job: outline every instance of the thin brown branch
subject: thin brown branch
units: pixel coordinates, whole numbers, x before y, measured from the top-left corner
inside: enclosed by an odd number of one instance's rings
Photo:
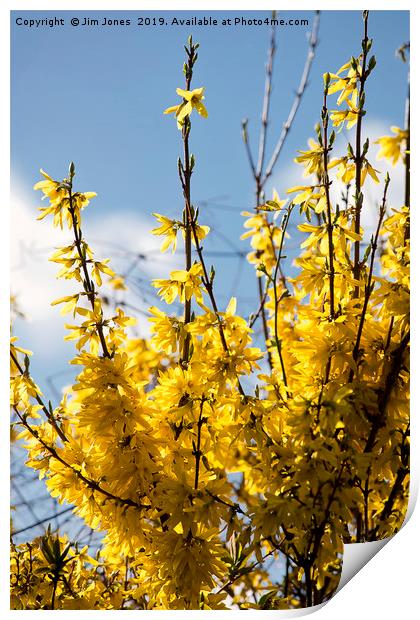
[[[357,116],[356,135],[355,172],[355,215],[354,219],[355,225],[355,233],[360,235],[361,212],[363,204],[363,196],[361,192],[361,182],[364,157],[362,150],[362,127],[363,109],[365,101],[365,83],[367,78],[366,67],[369,40],[368,35],[368,21],[369,11],[363,11],[364,29],[364,37],[362,41],[362,65],[360,79],[359,102],[359,108]],[[355,280],[358,281],[360,276],[360,241],[356,240],[354,246],[354,258],[353,275]],[[355,285],[354,298],[359,298],[359,286]]]
[[[42,438],[40,438],[37,430],[29,425],[24,417],[20,413],[16,406],[12,407],[19,418],[21,423],[31,434],[51,455],[53,457],[69,469],[90,488],[101,493],[120,504],[140,508],[149,509],[151,506],[140,504],[128,498],[122,498],[113,494],[102,487],[101,487],[99,483],[87,477],[71,465],[61,457],[53,446],[49,446]]]
[[[274,334],[276,346],[279,357],[282,373],[284,385],[288,387],[286,372],[279,335],[278,324],[278,310],[280,299],[279,301],[277,286],[277,279],[280,268],[283,250],[285,236],[287,228],[294,205],[290,205],[283,219],[281,227],[282,232],[279,247],[278,256],[275,267],[273,277],[274,306]]]
[[[199,416],[197,424],[197,443],[193,442],[193,454],[195,458],[195,468],[194,485],[194,489],[197,490],[199,482],[200,460],[202,455],[201,448],[201,437],[202,427],[204,423],[203,414],[204,399],[202,399],[200,403],[200,407]]]
[[[360,346],[362,334],[369,302],[373,287],[372,283],[375,257],[382,222],[386,212],[386,200],[390,179],[388,174],[385,181],[384,194],[383,192],[382,202],[379,213],[379,217],[375,234],[372,238],[371,243],[370,265],[369,270],[367,283],[365,289],[364,301],[357,334],[352,356],[355,363],[357,364],[360,350]],[[355,374],[353,368],[350,368],[349,380],[350,384]]]
[[[196,213],[193,214],[193,207],[191,203],[191,194],[190,181],[192,172],[191,159],[189,151],[189,135],[191,126],[189,117],[185,118],[183,129],[184,159],[184,163],[178,161],[178,170],[185,200],[184,215],[184,223],[186,235],[186,267],[188,270],[191,266],[191,243],[193,239],[203,271],[202,281],[209,296],[214,313],[215,313],[219,332],[223,348],[226,353],[230,354],[230,352],[224,332],[223,325],[214,294],[213,285],[213,278],[209,276],[197,231]],[[193,66],[197,59],[196,51],[198,46],[193,44],[191,38],[187,49],[187,62],[185,66],[186,84],[186,90],[190,89],[193,72]],[[180,362],[184,365],[187,364],[189,357],[189,348],[190,336],[188,332],[184,342],[183,351]],[[186,301],[184,319],[185,325],[191,321],[191,302]],[[239,377],[237,379],[239,392],[243,396],[245,396]]]
[[[62,515],[74,510],[74,506],[70,506],[58,512],[43,518],[33,523],[18,530],[11,531],[11,536],[14,536],[44,524],[45,523]]]
[[[68,193],[69,193],[69,211],[71,216],[75,242],[77,251],[82,269],[83,273],[83,285],[93,310],[95,307],[96,290],[94,284],[89,275],[86,256],[82,249],[82,234],[81,225],[78,221],[73,202],[72,179],[72,175],[70,174]],[[103,327],[101,323],[96,323],[96,328],[101,345],[104,357],[110,358],[112,357],[107,347],[105,336],[103,331]]]
[[[407,133],[406,144],[406,151],[404,160],[405,172],[405,197],[404,206],[410,208],[410,67],[408,70],[408,86],[406,99],[405,122],[405,129]],[[409,237],[409,228],[406,232],[406,241]]]
[[[339,472],[334,481],[332,490],[330,495],[325,509],[325,513],[324,518],[319,525],[315,528],[312,549],[309,560],[310,561],[310,565],[314,565],[322,542],[322,538],[324,534],[327,525],[330,519],[330,513],[333,501],[334,501],[336,493],[341,483],[341,477],[343,473],[346,463],[344,460],[340,468]]]
[[[46,406],[40,396],[36,393],[35,399],[40,406],[42,410],[45,414],[48,420],[64,443],[68,441],[64,433],[60,427],[53,414]],[[18,370],[22,376],[25,376],[25,371],[12,351],[10,351],[10,356],[13,362]],[[33,383],[33,380],[30,376],[30,378]]]
[[[255,178],[257,173],[249,143],[248,126],[248,119],[244,119],[242,122],[242,134],[248,160],[252,173],[253,177]]]
[[[270,103],[271,99],[273,66],[276,51],[275,24],[275,20],[273,23],[266,67],[265,91],[264,93],[263,106],[261,118],[261,123],[259,147],[258,161],[256,171],[256,178],[261,179],[261,176],[264,164],[266,145]],[[273,18],[275,18],[275,10],[273,13]]]
[[[320,11],[315,11],[314,19],[311,33],[308,40],[308,52],[298,88],[286,122],[284,123],[279,137],[270,160],[268,164],[262,182],[263,187],[267,180],[271,175],[283,148],[285,141],[294,121],[297,112],[300,106],[303,95],[307,87],[312,64],[315,56],[315,51],[318,44],[318,36],[320,20]]]
[[[191,228],[197,253],[203,270],[203,277],[202,275],[203,282],[210,299],[211,305],[215,314],[222,345],[224,350],[228,354],[230,354],[230,350],[225,337],[222,319],[221,319],[218,308],[213,289],[213,281],[209,276],[203,254],[203,252],[197,232],[196,227],[196,223],[193,219],[191,209],[187,208],[187,216],[189,219],[191,224]],[[237,379],[239,392],[243,397],[245,394],[238,375]]]
[[[260,302],[260,303],[259,307],[257,311],[254,315],[250,315],[252,316],[252,318],[249,322],[249,326],[251,329],[257,320],[265,304],[265,302],[267,298],[269,285],[269,281],[267,279],[267,281],[263,297]]]
[[[325,194],[327,211],[327,231],[328,237],[329,265],[328,265],[330,308],[330,319],[332,322],[335,318],[334,281],[335,277],[334,260],[333,226],[332,221],[331,205],[329,189],[330,184],[328,170],[328,155],[330,148],[329,144],[328,131],[329,116],[327,106],[328,84],[324,88],[324,101],[321,115],[323,128],[323,185]]]
[[[364,453],[371,452],[375,444],[378,432],[386,424],[386,415],[389,399],[396,385],[403,362],[404,355],[407,349],[410,339],[410,330],[404,336],[399,344],[391,353],[391,363],[389,371],[386,376],[384,386],[379,390],[378,399],[378,406],[379,414],[374,417],[369,435],[364,449]]]
[[[187,271],[191,268],[192,260],[191,225],[190,220],[186,215],[188,210],[191,210],[191,180],[192,172],[189,147],[189,138],[191,127],[191,122],[188,115],[184,121],[182,128],[183,152],[184,161],[180,164],[181,179],[185,203],[183,215],[185,234],[185,267]],[[186,90],[190,91],[193,74],[193,69],[196,58],[196,49],[190,37],[188,49],[186,47],[187,55],[187,61],[185,68]],[[181,365],[187,364],[189,358],[190,340],[190,334],[187,332],[184,340],[182,353],[180,361]],[[191,320],[191,299],[186,299],[184,309],[184,324],[187,325]]]
[[[255,183],[256,209],[257,214],[266,182],[271,175],[274,167],[278,159],[288,133],[292,125],[308,82],[309,75],[315,53],[315,49],[318,41],[319,19],[320,12],[316,10],[311,34],[309,38],[309,49],[298,89],[287,120],[284,124],[279,138],[265,172],[263,172],[266,148],[267,133],[272,86],[272,76],[273,64],[276,48],[274,26],[272,30],[268,54],[268,61],[266,67],[265,91],[264,96],[261,123],[258,164],[254,165],[253,158],[250,150],[247,129],[247,121],[243,121],[243,135],[249,161]],[[263,332],[267,349],[267,356],[269,365],[272,371],[274,367],[271,351],[267,345],[269,339],[269,331],[265,305],[266,297],[261,277],[257,277],[258,283],[259,309],[256,316],[261,318]]]
[[[408,423],[406,430],[402,433],[401,452],[401,465],[398,469],[391,491],[379,515],[375,520],[379,521],[373,531],[372,540],[375,540],[381,523],[386,522],[394,510],[394,505],[397,498],[403,490],[404,479],[409,475],[409,462],[410,448],[407,439],[410,433],[410,426]]]

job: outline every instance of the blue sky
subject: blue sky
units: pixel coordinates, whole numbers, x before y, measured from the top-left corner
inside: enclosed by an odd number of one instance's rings
[[[254,206],[253,187],[241,138],[241,119],[248,116],[251,145],[257,148],[266,58],[270,26],[228,27],[137,27],[138,12],[25,12],[12,12],[12,190],[25,207],[25,223],[36,214],[39,198],[32,190],[41,166],[56,178],[65,176],[70,159],[76,161],[78,190],[95,190],[99,195],[85,215],[91,238],[109,242],[103,249],[122,271],[120,247],[130,245],[133,252],[152,251],[140,277],[149,294],[148,282],[160,260],[165,274],[171,267],[171,255],[160,258],[148,235],[154,224],[151,211],[180,216],[182,203],[176,164],[180,149],[180,135],[172,118],[162,115],[163,108],[177,102],[176,87],[182,85],[183,46],[190,32],[200,45],[193,86],[205,86],[209,119],[193,118],[191,144],[197,160],[192,189],[194,202],[209,201],[201,210],[201,220],[215,230],[205,247],[215,254],[209,257],[218,270],[217,285],[222,307],[232,292],[238,295],[241,311],[247,316],[255,307],[253,268],[240,266],[236,257],[223,255],[234,247],[247,250],[247,241],[239,241],[243,223],[241,211]],[[307,91],[268,189],[275,185],[280,195],[300,180],[300,169],[292,162],[298,148],[305,148],[322,104],[322,73],[337,70],[350,56],[359,54],[362,26],[361,11],[324,11],[321,16],[320,40]],[[390,124],[403,124],[406,68],[395,56],[395,49],[409,39],[409,12],[373,11],[368,24],[378,65],[367,84],[368,128],[384,133]],[[273,147],[291,105],[307,53],[307,26],[278,27],[268,151]],[[47,350],[39,346],[42,332],[48,337],[53,317],[62,325],[56,309],[50,310],[48,292],[42,279],[36,289],[37,303],[45,303],[45,316],[32,316],[31,324],[19,323],[17,329],[27,345],[37,349],[33,364],[43,380],[49,373],[48,367],[66,366],[63,357],[70,349],[54,336]],[[52,237],[50,225],[34,224],[31,241],[19,237],[20,218],[15,219],[14,233],[21,256],[13,264],[17,290],[29,319],[34,295],[25,298],[25,275],[33,281],[31,269],[35,264],[37,274],[46,273],[48,250],[62,238]],[[131,19],[131,27],[72,27],[69,22],[72,17]],[[55,16],[65,18],[66,26],[55,28],[28,28],[16,25],[16,17],[39,18]],[[279,18],[308,18],[312,26],[313,11],[280,12]],[[235,17],[238,12],[198,12],[196,16]],[[156,17],[190,17],[191,12],[155,12]],[[270,12],[246,12],[244,17],[270,18]],[[337,146],[346,149],[344,132],[337,139]],[[290,241],[292,251],[299,244]]]

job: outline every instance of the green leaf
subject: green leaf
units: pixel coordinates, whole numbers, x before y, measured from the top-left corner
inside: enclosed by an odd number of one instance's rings
[[[271,601],[277,594],[277,590],[273,590],[268,592],[261,597],[258,602],[258,606],[261,608],[267,608],[267,604],[271,602]]]

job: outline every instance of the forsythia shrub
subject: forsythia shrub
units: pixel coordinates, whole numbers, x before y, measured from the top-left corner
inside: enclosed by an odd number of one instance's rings
[[[35,185],[48,201],[39,218],[52,216],[54,225],[71,229],[74,242],[55,251],[51,260],[59,265],[58,277],[74,280],[75,293],[52,302],[73,317],[66,338],[75,341],[77,353],[72,362],[81,372],[56,408],[46,401],[30,372],[29,353],[11,342],[11,404],[28,457],[27,466],[38,471],[52,497],[68,504],[92,529],[103,532],[103,543],[94,558],[85,547],[52,532],[11,549],[12,608],[18,609],[217,609],[242,608],[279,609],[314,605],[331,597],[339,582],[343,542],[373,541],[395,534],[403,522],[408,497],[409,461],[408,349],[409,337],[409,203],[387,209],[388,175],[383,180],[369,159],[369,142],[361,139],[366,102],[365,85],[375,65],[365,12],[362,51],[334,73],[324,74],[323,103],[315,140],[296,158],[308,178],[307,184],[287,190],[288,199],[265,200],[258,182],[256,211],[246,213],[246,234],[252,248],[247,260],[255,266],[262,303],[250,322],[238,314],[234,297],[225,308],[218,305],[214,289],[215,271],[207,266],[203,242],[211,230],[200,222],[191,196],[191,179],[195,162],[188,145],[195,113],[207,118],[203,87],[191,89],[198,46],[189,39],[184,68],[185,86],[176,90],[181,101],[164,112],[175,115],[184,153],[177,166],[186,207],[179,221],[155,213],[159,226],[151,232],[162,237],[162,251],[175,250],[179,232],[185,245],[186,267],[152,283],[166,306],[150,308],[150,339],[130,339],[125,329],[134,322],[121,308],[106,313],[100,291],[103,279],[120,282],[106,260],[97,259],[82,231],[82,211],[96,195],[74,189],[75,165],[61,182],[42,172],[43,180]],[[383,196],[374,233],[361,256],[363,189],[368,182],[383,183]],[[292,212],[300,210],[298,229],[305,235],[295,277],[285,277],[282,263]],[[409,165],[408,130],[396,127],[393,135],[379,138],[381,157]],[[356,126],[356,138],[345,154],[332,155],[336,127]],[[342,206],[332,204],[332,184],[345,183],[348,192]],[[252,325],[261,319],[266,338],[262,349],[254,345]],[[185,307],[183,316],[174,316],[170,306],[176,299]],[[250,375],[258,378],[255,392],[244,389]],[[270,570],[268,559],[278,560]]]

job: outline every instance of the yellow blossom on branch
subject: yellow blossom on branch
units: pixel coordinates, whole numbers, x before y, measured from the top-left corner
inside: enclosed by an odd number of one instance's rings
[[[157,213],[153,213],[154,217],[161,223],[161,226],[155,228],[151,231],[153,235],[162,236],[166,236],[160,247],[161,252],[165,252],[172,244],[172,252],[175,252],[177,243],[177,234],[180,224],[180,223],[165,216],[161,215]]]
[[[179,105],[172,106],[165,109],[164,114],[175,114],[177,121],[178,127],[181,128],[185,118],[191,114],[194,109],[204,118],[208,118],[208,113],[206,108],[202,101],[204,98],[204,86],[191,91],[178,88],[176,90],[177,94],[184,99]]]
[[[355,105],[348,99],[345,99],[349,109],[347,110],[335,110],[331,111],[330,116],[334,126],[339,126],[340,130],[346,121],[347,123],[346,129],[351,129],[357,122],[359,111]]]
[[[53,222],[55,226],[62,228],[65,221],[70,229],[73,225],[72,216],[70,212],[70,199],[69,194],[70,188],[66,179],[61,182],[55,181],[45,172],[41,169],[40,171],[45,180],[37,182],[34,187],[35,190],[42,190],[44,197],[49,199],[50,207],[40,208],[41,214],[37,219],[41,220],[51,213],[54,217]],[[77,219],[80,223],[80,213],[97,194],[94,192],[86,192],[84,193],[76,193],[72,194],[71,204]]]
[[[312,139],[310,139],[309,144],[311,148],[307,151],[298,151],[302,154],[295,158],[295,162],[303,164],[305,167],[305,176],[318,173],[322,170],[322,165],[324,151],[322,146],[318,144]]]
[[[407,130],[404,130],[396,126],[392,126],[391,131],[397,135],[391,136],[383,136],[377,139],[375,143],[380,145],[380,149],[377,156],[378,160],[385,158],[391,161],[393,166],[404,156],[407,143],[408,134]]]
[[[328,168],[333,168],[337,166],[337,178],[346,184],[350,183],[355,178],[356,172],[356,166],[352,157],[345,156],[333,160],[329,163]],[[363,186],[367,176],[369,175],[375,183],[380,183],[379,179],[377,175],[379,171],[373,168],[371,164],[370,164],[365,157],[362,164],[361,179],[361,185]]]
[[[158,294],[170,305],[178,295],[181,302],[191,299],[194,294],[197,302],[202,303],[203,299],[202,294],[202,283],[203,269],[200,263],[196,263],[188,270],[175,270],[170,273],[170,279],[156,279],[151,282],[153,286],[160,289]]]
[[[337,103],[339,105],[344,101],[351,98],[354,105],[356,103],[357,91],[357,87],[361,74],[361,67],[358,59],[353,59],[340,67],[336,74],[332,73],[329,74],[332,79],[331,84],[328,89],[328,95],[341,91],[341,93],[338,98]],[[345,72],[346,70],[348,74],[344,77],[340,75]]]
[[[325,209],[326,205],[325,189],[321,186],[295,186],[287,190],[287,194],[299,192],[292,200],[292,204],[300,205],[301,213],[305,213],[309,218],[311,209],[315,211],[315,213],[320,213]]]
[[[160,247],[161,252],[165,252],[172,245],[172,253],[175,252],[177,245],[177,232],[181,229],[183,235],[185,238],[185,225],[181,222],[169,218],[163,215],[156,213],[152,213],[161,224],[162,225],[152,230],[152,234],[159,236],[164,236],[165,238]],[[211,229],[207,226],[194,223],[197,239],[201,241],[206,237],[210,230]],[[192,240],[195,245],[195,236]]]

